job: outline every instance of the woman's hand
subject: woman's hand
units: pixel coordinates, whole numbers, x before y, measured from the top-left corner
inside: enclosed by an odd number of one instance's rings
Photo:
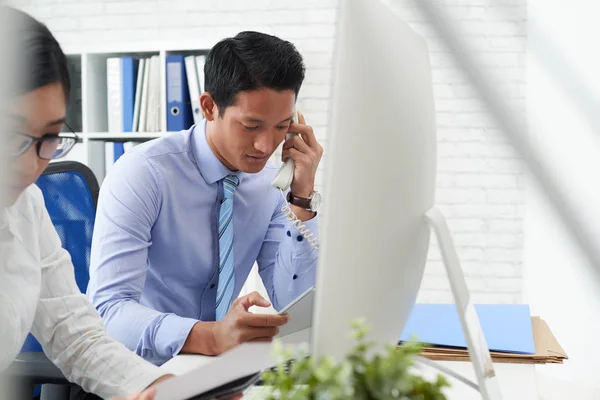
[[[126,397],[111,398],[110,400],[153,400],[155,395],[155,389],[151,387],[147,389],[140,393],[135,393],[130,395]]]
[[[159,378],[155,381],[146,389],[140,393],[135,393],[130,395],[126,397],[116,397],[108,400],[153,400],[155,395],[155,385],[167,379],[174,377],[172,374],[168,374]],[[225,400],[239,400],[243,398],[243,394],[237,394]]]
[[[153,400],[154,398],[155,392],[153,388],[149,388],[141,393],[133,394],[127,397],[113,398],[109,400]],[[244,394],[240,394],[233,396],[226,400],[238,400],[242,399],[243,395]]]
[[[141,392],[135,393],[125,397],[112,398],[108,400],[153,400],[155,395],[155,386],[159,383],[167,379],[174,377],[174,374],[167,374],[157,379],[148,386],[148,388]]]

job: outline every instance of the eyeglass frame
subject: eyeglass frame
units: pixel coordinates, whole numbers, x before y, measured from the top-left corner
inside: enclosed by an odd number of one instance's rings
[[[29,135],[24,133],[18,132],[13,132],[13,134],[28,138],[31,142],[26,146],[23,149],[20,153],[16,153],[11,155],[13,157],[18,157],[26,153],[32,145],[36,144],[36,153],[39,158],[47,161],[52,160],[59,159],[67,155],[72,149],[76,143],[80,141],[80,137],[76,134],[70,126],[65,122],[64,124],[69,130],[69,132],[61,132],[57,135],[51,134],[47,134],[41,137],[37,137]],[[59,157],[45,158],[40,155],[41,148],[44,141],[56,138],[71,139],[75,140],[74,144],[63,154]]]

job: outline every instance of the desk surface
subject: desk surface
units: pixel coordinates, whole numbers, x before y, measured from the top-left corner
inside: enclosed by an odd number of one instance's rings
[[[496,369],[501,385],[502,394],[504,400],[538,400],[539,398],[536,383],[535,366],[530,364],[501,364]],[[448,400],[481,400],[480,394],[470,387],[452,377],[446,376],[452,387],[445,391]],[[462,375],[471,379],[475,379],[471,364],[466,362],[439,362],[443,365]],[[261,393],[261,387],[253,387],[244,395],[244,400],[258,399],[257,395]],[[423,373],[433,379],[437,374],[437,370],[430,369],[429,367],[423,367]]]
[[[539,400],[537,384],[535,365],[531,364],[517,364],[497,363],[495,366],[504,399],[509,400]],[[181,374],[190,370],[210,363],[214,358],[194,355],[180,355],[160,367],[174,374]],[[463,400],[480,400],[481,398],[478,392],[465,384],[450,376],[445,376],[452,386],[446,392],[448,400],[458,399]],[[473,381],[477,380],[470,362],[440,361],[438,363]],[[416,367],[429,379],[433,379],[439,372],[431,367],[420,365]],[[244,399],[257,399],[256,394],[260,393],[261,387],[255,387],[248,392]]]

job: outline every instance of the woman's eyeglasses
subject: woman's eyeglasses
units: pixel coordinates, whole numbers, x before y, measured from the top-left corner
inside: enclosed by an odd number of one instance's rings
[[[35,144],[38,157],[44,160],[50,160],[62,158],[72,149],[80,138],[73,132],[69,126],[64,124],[72,132],[62,132],[57,135],[49,134],[40,137],[36,137],[21,133],[8,133],[6,139],[6,145],[7,155],[15,157],[22,155],[29,149],[32,144]]]

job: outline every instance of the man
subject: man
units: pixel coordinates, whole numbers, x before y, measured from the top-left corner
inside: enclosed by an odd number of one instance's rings
[[[292,123],[295,102],[304,78],[305,69],[302,58],[293,45],[276,37],[255,32],[243,32],[234,37],[222,40],[207,54],[205,70],[205,91],[199,100],[206,120],[186,131],[140,145],[120,158],[104,181],[100,195],[92,249],[88,294],[104,319],[110,334],[151,362],[162,364],[180,352],[217,355],[245,341],[271,340],[288,316],[251,314],[247,309],[254,305],[266,307],[271,304],[256,293],[236,299],[255,261],[274,307],[279,310],[314,284],[317,251],[287,218],[281,208],[286,205],[281,193],[270,184],[279,169],[267,161],[289,132],[298,132],[301,136],[284,142],[283,159],[291,158],[296,163],[291,188],[291,210],[313,235],[317,236],[314,183],[316,172],[323,150],[300,114],[299,123]]]

